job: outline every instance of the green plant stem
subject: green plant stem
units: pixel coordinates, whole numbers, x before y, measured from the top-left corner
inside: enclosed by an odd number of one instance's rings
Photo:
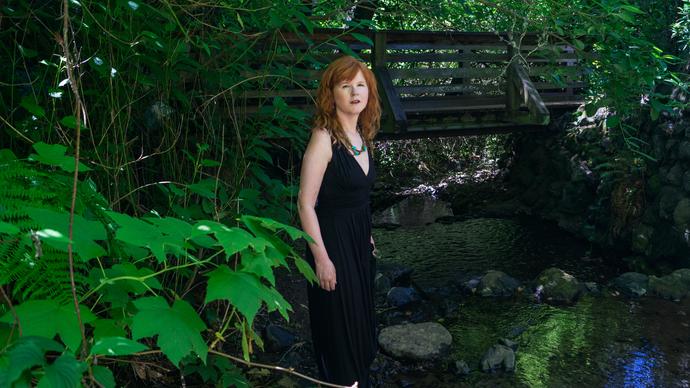
[[[15,321],[18,328],[20,338],[22,335],[22,327],[18,316],[10,299],[6,293],[4,289],[4,287],[0,286],[0,292],[2,292],[2,295],[8,305],[9,308],[13,316]],[[11,341],[12,335],[12,334],[10,334],[9,338]],[[13,329],[14,331],[14,326]]]
[[[100,284],[83,295],[81,299],[82,302],[99,290],[105,285],[116,281],[125,280],[132,280],[140,282],[152,292],[154,292],[144,282],[148,279],[167,272],[208,263],[215,257],[224,252],[223,250],[215,253],[206,259],[172,267],[168,267],[156,272],[143,276],[138,277],[132,276],[122,276],[106,279],[102,279]]]

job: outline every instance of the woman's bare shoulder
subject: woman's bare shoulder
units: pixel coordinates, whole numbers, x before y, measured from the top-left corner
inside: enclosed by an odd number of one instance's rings
[[[325,156],[330,159],[331,150],[331,146],[332,142],[330,133],[326,129],[320,128],[313,128],[307,151],[309,153],[316,153],[314,154]]]

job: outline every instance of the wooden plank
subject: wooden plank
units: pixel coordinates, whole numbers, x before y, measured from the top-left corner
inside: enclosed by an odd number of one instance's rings
[[[412,127],[410,131],[403,133],[391,133],[379,132],[375,140],[395,140],[410,139],[429,138],[448,137],[471,136],[494,134],[504,134],[516,132],[535,132],[544,130],[548,127],[535,125],[518,125],[506,123],[487,123],[480,126],[473,126],[465,124],[459,124],[455,126],[440,127]]]
[[[506,54],[490,54],[460,53],[388,53],[388,63],[406,63],[429,62],[505,62],[508,58]]]
[[[280,90],[275,89],[271,90],[255,90],[245,91],[242,95],[243,98],[253,99],[254,98],[262,98],[279,96],[280,97],[310,97],[315,98],[317,90],[315,89],[284,89]]]
[[[502,110],[506,108],[505,100],[504,96],[483,97],[473,96],[451,96],[447,97],[430,97],[406,98],[401,100],[403,108],[406,113],[433,113],[437,114],[440,113],[484,110]]]
[[[391,78],[396,79],[427,79],[450,78],[487,78],[487,79],[500,77],[504,70],[503,68],[471,68],[427,68],[405,69],[390,69]]]
[[[379,86],[379,94],[383,100],[384,108],[386,108],[396,127],[401,131],[405,131],[407,124],[407,117],[401,103],[400,97],[394,86],[388,70],[384,67],[375,67],[374,70]]]
[[[396,87],[397,91],[402,94],[442,93],[473,92],[482,92],[480,93],[504,91],[500,85],[488,85],[462,84],[446,84],[444,85],[434,85],[412,86],[400,86]]]
[[[543,121],[547,123],[550,115],[548,109],[531,80],[527,71],[526,66],[520,59],[516,58],[509,66],[508,91],[512,88],[518,92],[523,104],[527,106],[532,117],[537,121]]]
[[[476,50],[499,50],[504,49],[504,44],[497,41],[495,45],[487,43],[480,46],[469,46],[465,43],[461,42],[444,41],[430,42],[427,43],[423,42],[399,42],[393,43],[389,41],[388,44],[388,48],[392,50],[432,50],[430,49],[439,50],[469,50],[467,49]]]

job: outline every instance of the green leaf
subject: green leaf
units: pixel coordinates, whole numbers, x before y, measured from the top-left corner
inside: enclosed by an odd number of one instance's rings
[[[42,228],[35,233],[44,241],[55,248],[66,252],[69,241],[68,237],[69,233],[69,214],[66,212],[58,212],[46,209],[34,208],[26,208],[26,214]],[[76,214],[74,215],[73,232],[75,238],[73,242],[73,250],[83,261],[102,256],[106,254],[105,250],[95,241],[98,240],[102,241],[108,239],[103,224],[97,221],[93,221],[87,220]]]
[[[617,13],[614,13],[615,16],[626,22],[631,24],[635,24],[635,21],[633,17],[629,14],[625,12],[621,12]]]
[[[119,226],[116,232],[115,239],[137,246],[146,247],[150,249],[159,262],[165,262],[168,252],[178,257],[182,257],[186,256],[186,249],[191,247],[187,242],[187,237],[182,233],[186,227],[185,223],[181,220],[165,219],[159,219],[147,218],[143,220],[135,218],[125,214],[114,212],[106,212]],[[179,226],[183,230],[174,230],[175,225]],[[143,221],[145,220],[156,222],[156,225]]]
[[[20,105],[28,111],[37,118],[41,118],[45,117],[45,110],[37,104],[37,102],[33,95],[28,95],[21,99]]]
[[[0,233],[11,234],[15,234],[20,232],[20,229],[13,225],[2,221],[0,221]]]
[[[374,43],[373,42],[370,38],[365,35],[358,33],[353,33],[355,32],[351,33],[350,34],[350,35],[359,41],[373,47]]]
[[[64,353],[52,364],[45,368],[45,374],[39,381],[37,388],[73,388],[79,386],[82,374],[86,369],[86,364],[77,360],[71,353]]]
[[[98,319],[93,322],[94,330],[93,338],[97,341],[103,338],[108,337],[124,337],[127,335],[126,331],[123,326],[117,321],[110,319]]]
[[[273,262],[266,256],[265,252],[257,252],[250,250],[242,252],[241,261],[242,265],[240,270],[243,272],[248,272],[267,279],[275,287],[275,277],[273,271]]]
[[[221,376],[220,380],[219,385],[223,387],[252,387],[248,381],[245,377],[240,369],[235,365],[231,362],[225,358],[215,357],[214,360],[216,360],[214,363],[217,368],[221,371]]]
[[[100,355],[119,356],[132,354],[149,349],[146,346],[138,342],[122,337],[105,337],[96,341],[90,352],[91,355]]]
[[[66,127],[73,129],[76,129],[76,120],[75,116],[71,115],[63,117],[60,121],[60,123]],[[81,131],[82,130],[88,130],[88,128],[84,126],[83,121],[80,126]]]
[[[618,116],[614,115],[613,116],[609,116],[606,120],[606,127],[609,128],[613,128],[617,127],[620,123],[620,119]]]
[[[22,325],[23,335],[28,336],[39,336],[49,338],[53,338],[57,333],[65,345],[73,351],[77,350],[81,342],[81,335],[79,326],[74,309],[73,304],[62,305],[58,305],[57,302],[50,300],[30,300],[15,307],[16,312]],[[81,317],[84,324],[92,323],[96,318],[88,308],[80,306]],[[10,311],[0,318],[0,322],[14,322],[14,318]]]
[[[61,352],[64,348],[56,342],[47,338],[31,336],[24,336],[19,338],[5,354],[7,358],[5,365],[0,364],[0,373],[5,372],[4,378],[6,384],[0,386],[9,386],[18,379],[19,379],[25,370],[29,370],[36,366],[42,366],[46,364],[44,355],[46,351]],[[1,383],[3,378],[0,378]]]
[[[645,12],[634,6],[630,5],[621,5],[620,7],[630,12],[643,15]]]
[[[135,340],[145,337],[158,335],[157,344],[174,365],[178,366],[183,358],[191,353],[195,353],[205,362],[207,355],[207,346],[199,332],[207,328],[196,312],[188,303],[182,300],[176,300],[171,309],[163,297],[144,297],[133,302],[139,311],[132,319],[132,336]]]
[[[294,257],[293,259],[296,266],[299,272],[303,274],[308,281],[313,284],[318,280],[312,268],[305,260],[300,257]]]
[[[233,271],[226,265],[222,265],[215,270],[208,274],[209,277],[205,302],[207,303],[216,300],[227,300],[237,308],[247,319],[250,326],[262,303],[265,302],[269,312],[277,310],[288,320],[287,312],[292,310],[291,306],[278,292],[263,285],[255,275],[247,273]]]
[[[245,223],[250,230],[256,234],[256,232],[251,228],[256,228],[257,223],[263,227],[273,231],[283,230],[287,232],[291,239],[303,238],[309,242],[313,242],[313,239],[305,232],[299,229],[279,222],[268,218],[258,217],[254,216],[245,215],[241,217],[241,221]]]
[[[103,366],[97,365],[92,367],[94,379],[105,388],[115,388],[116,384],[113,374],[111,370]]]
[[[585,49],[585,45],[581,40],[575,39],[574,38],[574,42],[573,42],[575,46],[578,50],[582,51]]]
[[[22,56],[26,58],[32,58],[37,56],[38,52],[35,50],[27,48],[19,44],[17,44],[17,46]]]
[[[51,145],[41,142],[33,144],[33,147],[39,155],[34,154],[30,155],[30,158],[39,162],[58,167],[68,172],[74,172],[74,157],[65,155],[67,148],[59,144]],[[80,162],[79,167],[79,171],[92,171],[87,166]]]
[[[234,255],[234,254],[247,248],[252,245],[257,243],[256,238],[243,229],[235,227],[228,227],[222,224],[211,221],[203,220],[194,225],[194,231],[191,236],[196,237],[201,235],[213,233],[224,249],[227,257]]]

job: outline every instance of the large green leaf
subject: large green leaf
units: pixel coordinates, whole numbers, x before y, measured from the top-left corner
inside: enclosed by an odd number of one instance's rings
[[[45,374],[39,381],[38,388],[73,388],[79,386],[82,374],[86,369],[86,364],[77,360],[71,353],[64,353],[49,366],[45,368]]]
[[[90,352],[91,355],[102,355],[117,356],[133,354],[148,349],[146,346],[138,342],[122,337],[105,337],[96,341]]]
[[[92,367],[94,379],[105,388],[115,388],[116,384],[113,374],[111,370],[107,368],[102,366],[97,365]]]
[[[2,221],[0,221],[0,233],[11,234],[15,234],[20,232],[20,229],[13,225]]]
[[[33,144],[33,148],[36,150],[37,154],[32,154],[30,158],[39,162],[58,167],[68,172],[74,172],[74,157],[65,155],[67,149],[65,146],[57,144],[51,145],[41,142]],[[79,171],[89,171],[92,170],[82,163],[79,163]]]
[[[230,227],[216,222],[204,220],[194,225],[194,231],[192,235],[195,237],[203,235],[214,234],[216,238],[225,251],[226,257],[230,257],[236,253],[245,249],[251,246],[260,246],[260,241],[243,229],[235,227]]]
[[[273,271],[273,262],[267,257],[265,252],[257,252],[250,250],[242,252],[241,259],[241,271],[252,273],[258,276],[267,279],[275,287],[275,277]]]
[[[293,309],[290,304],[276,291],[264,285],[255,275],[248,273],[232,271],[228,266],[222,265],[210,273],[207,286],[206,303],[216,300],[227,300],[237,308],[247,319],[251,324],[262,303],[265,303],[269,311],[273,311],[278,310],[286,319],[289,319],[287,313]]]
[[[52,210],[37,208],[26,208],[26,212],[30,218],[40,225],[42,229],[39,230],[35,233],[44,241],[55,248],[63,251],[67,251],[69,230],[69,213],[65,212],[57,212]],[[103,224],[97,221],[89,221],[75,213],[73,227],[73,251],[84,261],[105,255],[105,251],[96,241],[101,241],[106,240],[107,236]]]
[[[180,231],[173,231],[175,223],[181,227],[182,221],[178,222],[167,220],[156,220],[157,225],[121,213],[113,212],[106,212],[119,226],[116,232],[116,239],[136,246],[147,247],[152,252],[159,262],[164,262],[168,253],[172,254],[178,257],[185,256],[186,249],[191,248],[187,241],[188,236],[184,236]]]
[[[28,336],[39,336],[48,338],[52,338],[57,334],[69,349],[73,351],[77,350],[81,341],[81,334],[73,304],[60,305],[56,302],[51,300],[31,300],[16,306],[15,311],[22,325],[23,335]],[[95,315],[86,307],[80,306],[81,317],[84,324],[92,322],[96,319]],[[0,318],[0,322],[13,322],[14,318],[10,311]]]
[[[47,338],[31,336],[23,336],[17,340],[5,354],[7,358],[4,364],[0,364],[0,375],[3,375],[0,379],[0,386],[9,386],[22,376],[23,372],[37,366],[42,366],[46,364],[44,353],[47,351],[59,352],[63,350],[62,346],[56,342]]]
[[[282,230],[286,231],[290,237],[290,238],[294,240],[299,238],[303,238],[312,243],[313,239],[305,232],[289,225],[284,224],[274,220],[267,218],[245,215],[240,218],[241,220],[250,230],[256,234],[254,229],[258,225],[275,232]]]
[[[200,334],[206,327],[193,308],[186,302],[182,300],[176,300],[171,308],[163,297],[144,297],[133,302],[138,311],[132,319],[132,337],[136,340],[145,337],[158,336],[157,343],[163,353],[177,366],[182,359],[191,353],[195,353],[205,362],[207,355],[207,346]]]

